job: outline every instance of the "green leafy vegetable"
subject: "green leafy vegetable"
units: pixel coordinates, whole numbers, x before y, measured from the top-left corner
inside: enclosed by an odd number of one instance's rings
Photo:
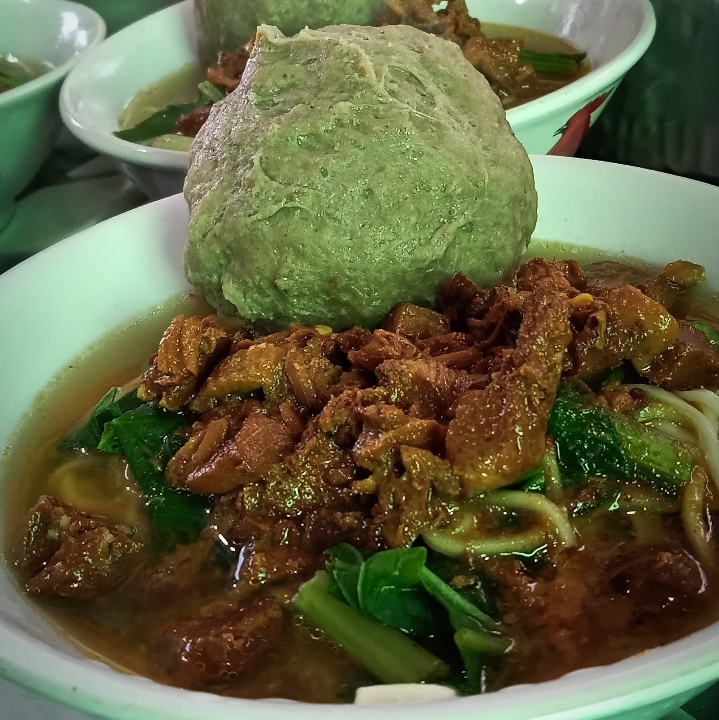
[[[712,325],[705,321],[692,321],[689,325],[699,330],[707,337],[712,346],[719,347],[719,335]]]
[[[219,87],[207,81],[203,81],[198,85],[199,95],[199,103],[202,105],[211,105],[222,100],[226,97],[226,93],[222,91]]]
[[[141,402],[137,397],[137,392],[133,391],[124,395],[120,395],[121,389],[117,387],[113,387],[104,395],[91,412],[89,419],[84,425],[70,432],[66,438],[58,444],[58,448],[64,452],[79,451],[97,451],[101,440],[105,425],[122,414],[139,406]]]
[[[537,72],[546,73],[557,73],[566,74],[575,72],[586,58],[586,53],[575,53],[571,54],[553,53],[540,53],[524,49],[520,50],[520,62],[524,64],[530,64]]]
[[[662,492],[673,495],[688,481],[694,464],[694,455],[690,449],[672,441],[634,419],[593,403],[589,395],[573,383],[565,383],[560,386],[548,423],[548,433],[556,441],[558,461],[563,472],[573,478],[601,477],[643,480]]]
[[[441,625],[441,621],[436,604],[423,588],[422,581],[427,552],[425,547],[395,549],[377,553],[365,561],[360,570],[357,587],[357,591],[360,609],[362,613],[416,637],[428,637],[436,634]]]
[[[175,124],[181,116],[190,113],[197,108],[197,104],[189,104],[171,105],[155,113],[132,128],[117,131],[113,134],[120,139],[136,143],[141,143],[163,135],[174,133]]]
[[[437,552],[429,551],[426,563],[427,568],[448,585],[459,575],[469,579],[468,584],[454,588],[455,592],[490,616],[496,616],[498,612],[498,587],[495,581],[488,577],[474,572],[468,576],[467,570],[458,560],[447,557]]]
[[[11,89],[19,86],[22,84],[20,80],[11,77],[5,74],[0,72],[0,87],[9,88]]]
[[[582,501],[578,502],[571,512],[571,516],[574,518],[583,516],[607,504],[609,511],[618,509],[621,498],[621,491],[606,491],[604,492],[597,492],[591,500]]]
[[[328,593],[330,579],[326,573],[320,572],[311,580],[302,585],[292,601],[296,611],[320,629],[341,646],[359,663],[382,683],[416,683],[441,679],[450,672],[447,664],[400,632],[377,621],[366,617]]]
[[[449,646],[455,645],[454,633],[464,630],[489,636],[484,643],[474,642],[475,651],[471,658],[472,668],[480,664],[479,651],[483,652],[485,658],[502,654],[511,642],[501,634],[499,625],[481,608],[486,604],[483,597],[470,589],[462,595],[426,566],[429,558],[425,547],[399,548],[376,553],[365,559],[360,552],[348,545],[341,545],[328,552],[327,571],[327,592],[361,614],[419,639],[429,638]],[[449,575],[453,574],[440,564],[435,566]],[[465,669],[468,679],[473,672],[468,665]]]
[[[160,549],[169,550],[176,545],[194,542],[206,523],[206,499],[192,494],[175,491],[167,485],[164,475],[165,466],[186,440],[176,432],[191,423],[191,419],[181,413],[173,413],[140,402],[135,391],[122,395],[119,387],[113,387],[96,405],[86,423],[69,434],[58,446],[63,451],[101,452],[124,455],[146,499],[149,519],[155,545]]]
[[[601,382],[600,387],[605,388],[614,384],[620,384],[625,381],[626,373],[626,369],[623,365],[612,369],[604,380]]]
[[[658,401],[654,401],[635,412],[634,417],[643,424],[671,424],[684,425],[686,422],[686,418],[679,411],[672,407]]]
[[[449,614],[450,621],[455,629],[468,628],[480,632],[497,629],[498,625],[493,619],[483,612],[474,604],[465,598],[431,571],[425,567],[421,570],[421,581],[424,588],[445,607]]]
[[[143,448],[149,453],[158,454],[163,447],[167,437],[174,434],[176,430],[191,423],[185,415],[174,413],[146,404],[140,404],[139,406],[121,414],[106,424],[97,448],[102,452],[119,454],[123,452],[120,437],[121,432],[126,435],[130,432],[137,443],[141,443]]]
[[[335,597],[346,602],[356,610],[360,610],[358,595],[358,587],[360,572],[364,559],[361,553],[351,545],[344,543],[327,551],[329,559],[326,563],[326,567],[330,580],[328,592]]]
[[[467,676],[468,685],[476,692],[483,689],[484,684],[483,679],[488,657],[501,655],[508,649],[511,643],[505,638],[491,635],[462,627],[454,635],[454,640],[460,652]]]
[[[205,525],[207,505],[206,500],[199,496],[174,490],[165,482],[164,469],[173,449],[181,443],[174,432],[189,423],[187,417],[148,405],[141,405],[106,423],[98,448],[105,452],[123,454],[147,501],[148,514],[154,542],[157,547],[168,550],[179,544],[194,542]]]
[[[525,473],[511,486],[513,489],[522,490],[528,492],[533,492],[544,493],[546,482],[545,473],[540,463],[533,468]]]

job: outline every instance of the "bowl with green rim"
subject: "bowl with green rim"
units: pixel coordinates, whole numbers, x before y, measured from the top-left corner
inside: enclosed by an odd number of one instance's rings
[[[58,98],[62,81],[83,54],[98,45],[105,36],[105,23],[98,14],[85,6],[63,0],[0,0],[0,57],[3,61],[0,72],[10,80],[5,82],[12,87],[0,94],[0,219],[0,231],[9,222],[14,211],[14,200],[30,182],[49,153],[62,126],[58,109]]]
[[[119,129],[119,118],[138,92],[160,85],[169,75],[190,67],[197,69],[196,78],[202,76],[191,0],[186,0],[140,21],[111,37],[78,65],[68,78],[61,97],[62,116],[69,129],[83,142],[115,159],[123,170],[150,198],[159,198],[181,191],[187,167],[187,152],[128,142],[112,135]],[[626,73],[641,57],[651,42],[655,29],[654,13],[648,0],[472,0],[467,0],[469,13],[488,23],[515,26],[554,35],[587,52],[593,70],[572,83],[547,95],[507,111],[507,118],[518,138],[530,153],[572,155]],[[189,102],[189,98],[177,98],[164,104]],[[196,79],[193,91],[197,95]]]

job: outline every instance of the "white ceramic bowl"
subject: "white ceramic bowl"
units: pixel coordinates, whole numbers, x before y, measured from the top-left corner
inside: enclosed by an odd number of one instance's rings
[[[468,0],[469,11],[484,21],[520,26],[553,34],[566,39],[587,53],[594,70],[569,86],[525,105],[508,111],[507,117],[518,138],[531,153],[573,154],[609,95],[647,49],[655,30],[654,15],[649,0]],[[77,137],[95,149],[116,159],[127,174],[153,199],[181,191],[187,164],[187,153],[151,148],[119,140],[113,136],[120,113],[138,91],[197,59],[196,39],[191,0],[181,3],[142,20],[116,34],[78,65],[68,78],[61,94],[61,111],[66,124]]]
[[[0,673],[20,684],[90,713],[117,720],[304,720],[431,720],[452,715],[453,720],[656,720],[701,691],[719,676],[719,623],[673,644],[609,666],[579,671],[545,684],[510,687],[499,692],[432,704],[383,708],[302,704],[279,700],[247,701],[169,688],[142,678],[121,674],[98,662],[83,658],[49,628],[20,594],[6,572],[0,568]],[[179,195],[117,217],[58,244],[0,276],[0,332],[5,350],[0,353],[0,395],[4,404],[0,420],[0,449],[7,446],[14,428],[52,377],[110,330],[120,327],[171,297],[189,289],[182,270],[182,249],[186,234],[187,208]],[[533,157],[539,200],[539,221],[534,237],[605,249],[618,255],[626,252],[661,264],[680,258],[705,264],[709,282],[719,288],[719,188],[634,168],[563,158]],[[0,483],[0,501],[7,486]]]
[[[110,35],[132,23],[169,5],[174,4],[173,0],[80,0],[86,5],[94,10],[102,16],[107,26],[107,34]]]
[[[49,154],[62,126],[58,110],[58,98],[62,81],[84,52],[98,45],[105,36],[105,24],[99,15],[85,6],[60,0],[0,0],[0,55],[12,54],[24,60],[36,61],[49,68],[47,72],[0,95],[0,232],[10,220],[14,211],[14,198],[25,189]]]

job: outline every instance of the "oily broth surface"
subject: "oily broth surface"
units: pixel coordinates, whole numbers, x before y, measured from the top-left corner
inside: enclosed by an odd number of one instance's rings
[[[146,366],[149,356],[156,350],[159,339],[173,317],[182,313],[212,312],[208,305],[197,297],[183,295],[172,299],[146,316],[117,331],[110,333],[76,359],[47,385],[37,397],[31,409],[20,422],[0,460],[0,486],[2,490],[4,539],[4,548],[12,547],[21,523],[26,513],[35,503],[38,496],[47,490],[48,477],[59,465],[67,462],[68,456],[56,449],[57,442],[92,409],[99,399],[114,385],[122,386],[137,377]],[[13,480],[19,477],[25,478],[22,484]]]
[[[11,565],[21,542],[26,514],[42,493],[53,493],[91,513],[106,516],[111,523],[136,523],[141,534],[145,531],[141,502],[134,481],[126,476],[124,464],[113,457],[95,467],[81,489],[90,488],[87,498],[62,497],[62,478],[58,479],[58,469],[69,461],[55,446],[70,428],[79,422],[112,385],[123,385],[139,375],[171,319],[178,314],[205,314],[213,311],[200,299],[183,296],[172,300],[126,328],[106,336],[51,383],[18,428],[0,466],[0,479],[4,484],[5,557]],[[121,589],[107,598],[84,604],[27,597],[46,619],[89,656],[102,661],[120,671],[142,675],[172,686],[177,681],[157,664],[143,643],[164,621],[177,616],[177,604],[140,613],[129,609],[122,596],[128,597],[132,589]],[[352,688],[373,682],[340,648],[334,647],[296,618],[287,618],[282,640],[256,674],[216,690],[222,694],[246,698],[281,697],[310,702],[333,702],[352,699]],[[635,263],[631,258],[612,256],[601,251],[556,243],[534,242],[522,260],[539,255],[554,259],[574,258],[581,263],[608,260]],[[189,616],[225,587],[224,570],[209,574],[205,588],[182,598],[182,613]],[[577,667],[606,664],[632,653],[621,638],[596,646],[591,658],[583,657]],[[575,668],[523,667],[519,662],[510,674],[513,682],[543,682]],[[654,645],[675,640],[716,620],[716,610],[656,635]]]

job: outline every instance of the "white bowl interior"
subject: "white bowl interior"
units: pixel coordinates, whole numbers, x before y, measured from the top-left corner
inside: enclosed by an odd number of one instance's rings
[[[0,11],[2,15],[0,26],[0,53],[5,54],[12,53],[21,58],[48,63],[54,68],[61,66],[91,45],[100,34],[104,35],[104,27],[98,15],[85,6],[60,0],[0,0]]]
[[[73,131],[81,130],[80,138],[103,151],[106,145],[117,148],[125,147],[127,152],[143,155],[148,153],[162,159],[161,163],[184,168],[186,164],[185,153],[149,148],[117,139],[112,134],[118,127],[118,118],[122,111],[138,91],[197,60],[195,25],[193,19],[192,0],[186,1],[158,12],[120,31],[104,42],[88,57],[82,60],[67,79],[62,91],[61,108],[65,120]],[[99,139],[102,145],[98,147],[93,138]]]
[[[525,27],[551,34],[563,38],[586,53],[594,68],[603,67],[613,60],[630,46],[642,28],[645,18],[645,8],[642,2],[617,2],[613,0],[572,0],[568,2],[560,0],[468,0],[467,6],[471,14],[485,21]]]
[[[6,347],[22,348],[22,352],[0,352],[0,392],[4,407],[0,418],[0,447],[7,447],[15,427],[49,380],[94,342],[188,287],[182,269],[182,248],[186,234],[187,208],[179,195],[112,219],[50,248],[0,277],[0,334]],[[540,204],[535,238],[598,248],[662,263],[681,258],[705,264],[711,284],[719,288],[719,189],[691,181],[627,167],[563,158],[533,157]],[[5,569],[0,572],[0,673],[65,702],[106,717],[131,720],[236,720],[239,716],[248,720],[308,720],[367,719],[380,710],[345,706],[302,705],[285,701],[242,701],[162,687],[144,679],[115,673],[106,666],[79,656],[51,631],[21,597]],[[539,686],[516,686],[496,693],[427,706],[392,707],[393,720],[428,720],[449,712],[458,720],[489,716],[495,720],[593,720],[654,703],[654,707],[631,717],[653,720],[719,676],[719,623],[667,647],[607,667],[584,670]],[[7,496],[8,478],[1,478],[0,499]]]

